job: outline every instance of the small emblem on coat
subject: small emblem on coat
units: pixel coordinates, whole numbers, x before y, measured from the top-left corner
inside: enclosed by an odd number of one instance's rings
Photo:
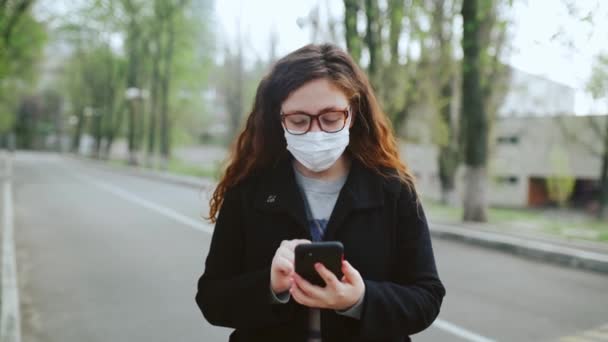
[[[274,203],[276,199],[276,195],[269,195],[266,200],[266,203]]]

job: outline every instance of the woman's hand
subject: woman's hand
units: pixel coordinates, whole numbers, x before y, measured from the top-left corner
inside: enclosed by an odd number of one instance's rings
[[[284,240],[282,241],[273,258],[271,266],[271,287],[274,292],[278,294],[286,291],[290,289],[292,284],[292,276],[294,273],[294,251],[296,246],[303,243],[310,243],[311,241],[303,239],[296,239],[294,240]]]
[[[294,282],[290,292],[294,299],[299,303],[309,307],[331,309],[342,311],[348,309],[358,302],[365,292],[365,285],[361,276],[357,270],[346,261],[342,262],[342,271],[344,275],[341,281],[338,280],[334,273],[330,271],[320,263],[316,263],[315,267],[320,276],[324,279],[326,286],[320,287],[312,284],[294,272],[293,277]]]

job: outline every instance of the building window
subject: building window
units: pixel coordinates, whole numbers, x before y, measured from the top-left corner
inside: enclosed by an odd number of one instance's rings
[[[501,185],[515,185],[517,184],[519,180],[517,176],[497,176],[495,179],[498,184]]]
[[[497,142],[500,144],[511,144],[515,145],[519,143],[519,137],[517,136],[501,136],[497,138]]]

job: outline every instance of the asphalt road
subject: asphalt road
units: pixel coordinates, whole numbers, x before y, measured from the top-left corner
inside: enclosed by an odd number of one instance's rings
[[[202,272],[210,241],[212,227],[199,218],[206,213],[208,192],[98,169],[87,163],[51,154],[21,153],[15,155],[13,175],[16,244],[22,319],[23,342],[170,341],[226,341],[230,330],[211,326],[204,319],[194,301],[197,280]],[[429,329],[412,337],[416,341],[548,341],[594,329],[608,322],[608,276],[536,262],[495,251],[436,238],[433,242],[440,275],[448,290],[439,319]]]

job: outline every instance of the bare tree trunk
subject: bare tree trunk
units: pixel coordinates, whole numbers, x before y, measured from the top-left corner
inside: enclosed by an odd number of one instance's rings
[[[347,48],[350,54],[357,63],[361,62],[360,61],[362,48],[361,39],[357,30],[357,24],[358,18],[357,18],[360,7],[358,0],[344,0],[345,13],[344,20],[344,24]]]
[[[126,102],[122,100],[116,112],[116,119],[111,122],[111,127],[107,134],[106,141],[106,145],[104,149],[104,154],[103,158],[108,160],[111,156],[111,151],[115,136],[120,130],[122,126],[124,118],[124,113]]]
[[[102,120],[101,111],[100,113],[98,108],[97,111],[93,112],[94,128],[93,127],[94,133],[94,140],[95,138],[94,147],[94,152],[93,156],[95,159],[99,159],[101,154],[102,127]]]
[[[140,34],[139,29],[132,18],[129,29],[129,48],[127,74],[127,88],[136,88],[140,91],[142,90],[138,88],[138,68],[139,58],[138,45]],[[138,107],[136,98],[129,99],[128,128],[128,165],[138,165],[137,152],[138,147],[137,142],[137,123]]]
[[[238,30],[236,56],[228,49],[225,50],[226,56],[224,63],[225,71],[228,75],[227,79],[223,86],[226,106],[230,116],[230,129],[228,141],[232,141],[238,133],[243,113],[243,86],[244,82],[243,57],[243,44],[240,31],[240,22],[237,22]]]
[[[441,93],[441,100],[444,104],[440,108],[441,119],[447,127],[448,137],[447,145],[440,147],[438,164],[439,166],[439,175],[441,186],[441,200],[443,204],[454,205],[456,200],[455,193],[455,177],[458,166],[460,162],[460,158],[458,146],[458,142],[456,138],[456,129],[452,115],[451,101],[452,93],[452,85],[448,83],[443,85]]]
[[[169,117],[169,95],[174,44],[175,32],[173,14],[167,18],[167,42],[165,54],[164,68],[165,66],[164,74],[162,78],[161,89],[161,113],[160,117],[161,121],[161,147],[161,169],[167,169],[170,156],[170,133],[171,127]]]
[[[467,166],[465,177],[464,206],[464,221],[487,222],[487,175],[485,166]]]
[[[441,190],[441,200],[443,204],[456,205],[455,188],[455,173],[460,162],[460,158],[458,145],[456,120],[453,114],[453,95],[455,74],[454,69],[454,59],[452,55],[452,24],[456,13],[450,5],[449,9],[445,0],[433,0],[431,10],[432,23],[431,28],[432,36],[439,49],[435,61],[436,65],[434,77],[436,83],[436,87],[439,91],[437,108],[440,121],[446,127],[447,139],[441,141],[439,148],[438,165]]]
[[[366,38],[369,54],[369,58],[368,73],[373,84],[377,87],[379,69],[381,61],[381,40],[380,29],[381,25],[378,4],[376,0],[365,0],[365,9],[367,21]]]
[[[77,113],[77,121],[76,128],[73,133],[72,140],[71,149],[72,153],[76,153],[77,154],[79,152],[81,139],[84,123],[84,121],[83,108],[78,108],[76,109]]]
[[[600,192],[598,218],[608,219],[608,115],[604,119],[605,127],[603,137],[603,151],[601,168],[600,179]]]
[[[136,146],[135,126],[136,122],[135,117],[136,117],[137,107],[136,100],[132,99],[129,102],[128,125],[128,165],[138,165]]]
[[[462,45],[464,54],[463,58],[462,73],[463,77],[461,126],[464,131],[464,157],[466,166],[464,206],[464,221],[487,222],[486,179],[486,170],[488,143],[488,126],[487,117],[484,111],[484,100],[480,77],[481,58],[480,33],[480,24],[477,0],[464,0],[462,5],[463,31]]]
[[[152,55],[153,60],[151,82],[151,99],[149,115],[149,119],[147,153],[147,158],[146,163],[148,167],[153,166],[155,157],[156,139],[158,109],[158,93],[159,71],[160,47],[161,40],[159,38],[155,43],[155,47]]]

